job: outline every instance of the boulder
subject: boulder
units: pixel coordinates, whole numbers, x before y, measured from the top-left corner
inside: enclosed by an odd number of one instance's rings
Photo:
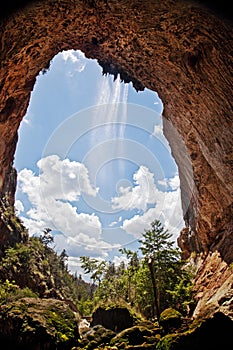
[[[177,329],[181,327],[182,323],[182,315],[176,310],[172,308],[167,308],[161,313],[160,318],[160,324],[163,329],[165,333],[171,332],[175,329]]]
[[[71,310],[67,304],[61,301],[53,299],[23,298],[6,305],[2,305],[0,313],[0,340],[1,346],[6,349],[29,350],[68,350],[77,343],[79,337],[78,328],[78,322],[76,314]]]
[[[131,327],[134,325],[134,317],[126,307],[117,307],[107,308],[105,309],[101,307],[98,307],[94,312],[92,316],[92,319],[91,326],[100,325],[104,326],[104,327],[113,331],[118,332]]]

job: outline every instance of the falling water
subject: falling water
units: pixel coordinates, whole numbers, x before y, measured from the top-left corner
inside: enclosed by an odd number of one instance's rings
[[[128,84],[121,84],[120,78],[119,74],[116,79],[111,85],[108,77],[103,77],[103,80],[101,82],[97,99],[97,105],[102,107],[97,109],[93,114],[92,117],[92,126],[91,147],[95,146],[98,142],[103,141],[110,139],[123,138],[127,117],[127,108],[128,88]],[[119,102],[123,103],[123,108],[121,108],[121,112],[119,115]],[[94,129],[97,126],[101,126],[101,133]],[[117,135],[117,129],[119,129],[119,133]]]
[[[124,84],[122,98],[122,109],[120,117],[121,118],[120,122],[119,137],[120,138],[124,138],[124,134],[125,128],[127,121],[127,110],[128,92],[128,84]]]
[[[128,88],[128,84],[121,83],[120,76],[118,75],[116,81],[110,81],[109,77],[103,77],[98,90],[98,96],[96,102],[97,107],[91,115],[91,127],[90,148],[93,150],[102,143],[110,141],[106,154],[108,159],[118,160],[118,164],[119,176],[124,173],[124,161],[121,160],[122,154],[124,154],[124,144],[123,140],[127,123],[127,110]],[[109,175],[103,171],[101,176],[104,183]]]

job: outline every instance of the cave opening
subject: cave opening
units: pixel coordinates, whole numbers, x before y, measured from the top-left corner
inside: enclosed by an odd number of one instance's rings
[[[204,258],[199,264],[199,271],[195,284],[198,301],[195,317],[209,307],[219,308],[226,313],[231,311],[232,281],[232,190],[232,100],[228,94],[232,89],[232,24],[193,1],[136,1],[132,2],[118,1],[109,2],[111,6],[106,6],[106,1],[96,3],[96,9],[89,5],[89,1],[38,1],[35,7],[26,8],[1,25],[2,47],[1,74],[0,157],[1,161],[0,178],[1,195],[9,188],[11,167],[15,149],[17,129],[27,107],[30,93],[39,69],[46,66],[46,62],[60,50],[80,47],[88,57],[97,59],[107,72],[125,72],[124,79],[133,81],[136,88],[140,90],[145,86],[158,92],[164,102],[164,118],[173,122],[181,137],[176,139],[164,124],[164,129],[179,168],[182,194],[182,205],[185,209],[187,230],[181,234],[179,244],[186,256],[203,254]],[[5,223],[1,220],[1,247],[13,237]],[[183,140],[185,146],[180,153],[180,140]],[[187,194],[192,197],[189,205],[186,201]],[[13,242],[20,240],[15,231]],[[193,173],[187,170],[187,164],[193,169]],[[192,160],[187,160],[189,154]]]
[[[172,234],[175,242],[184,224],[181,203],[178,169],[171,152],[170,146],[163,133],[163,124],[162,117],[163,105],[157,93],[147,89],[137,92],[131,83],[122,82],[119,75],[104,74],[96,60],[87,59],[81,50],[65,50],[56,55],[51,61],[48,69],[43,69],[37,77],[28,108],[19,130],[19,138],[14,163],[18,173],[18,182],[15,205],[18,215],[29,230],[29,235],[40,235],[45,228],[50,228],[58,251],[66,250],[69,257],[69,269],[77,273],[79,256],[88,255],[118,262],[119,247],[126,247],[134,250],[138,248],[138,239],[154,219],[159,219]]]

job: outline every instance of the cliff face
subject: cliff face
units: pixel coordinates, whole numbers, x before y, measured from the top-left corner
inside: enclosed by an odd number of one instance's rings
[[[0,238],[0,257],[1,257],[5,248],[9,246],[14,246],[18,242],[26,242],[28,238],[28,233],[17,216],[15,215],[14,204],[14,200],[17,182],[17,174],[15,169],[9,164],[4,180],[0,197],[0,233],[1,231]]]
[[[233,32],[232,23],[196,3],[181,0],[175,1],[136,0],[132,2],[124,1],[45,0],[37,2],[2,20],[1,33],[2,43],[0,76],[1,80],[0,115],[0,158],[1,162],[0,177],[0,191],[5,185],[7,172],[13,160],[17,137],[17,130],[27,108],[36,77],[42,68],[48,67],[50,61],[60,50],[81,49],[87,57],[97,59],[105,73],[120,74],[122,79],[126,82],[132,81],[137,90],[141,90],[145,87],[157,91],[164,104],[164,132],[168,139],[178,166],[181,183],[182,204],[187,228],[183,230],[178,240],[186,258],[193,252],[201,258],[201,266],[198,271],[196,282],[197,297],[200,299],[197,310],[201,310],[208,301],[212,308],[223,307],[225,313],[229,313],[232,296],[232,273],[228,265],[233,261],[232,209],[233,180],[232,163],[232,103],[233,74],[232,54]],[[224,283],[225,290],[219,293]]]

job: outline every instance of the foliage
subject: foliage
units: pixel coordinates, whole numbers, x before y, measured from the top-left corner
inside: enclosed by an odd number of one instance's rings
[[[153,316],[152,312],[153,298],[153,294],[152,289],[149,269],[147,264],[143,261],[142,260],[138,269],[135,273],[132,278],[132,284],[134,287],[134,291],[133,302],[130,303],[142,314],[148,319],[151,319]]]
[[[43,234],[40,235],[40,239],[44,246],[48,247],[50,245],[54,242],[54,239],[51,233],[52,230],[50,228],[46,228],[43,230]]]
[[[143,253],[143,258],[139,258],[138,252],[129,250],[124,248],[119,251],[126,256],[128,263],[122,262],[118,267],[112,262],[101,261],[87,257],[81,257],[82,267],[85,273],[90,273],[93,281],[93,286],[97,282],[93,296],[93,307],[102,303],[121,303],[126,302],[138,312],[149,319],[154,317],[153,308],[154,308],[153,291],[154,287],[152,282],[150,266],[147,262],[151,259],[153,262],[153,269],[158,295],[157,293],[159,307],[162,312],[167,308],[172,307],[185,314],[187,311],[187,305],[192,302],[192,275],[181,259],[179,249],[174,247],[174,242],[171,241],[171,235],[168,231],[164,229],[159,221],[155,220],[151,225],[151,230],[146,230],[142,236],[140,251]]]
[[[152,225],[152,229],[144,233],[140,249],[144,256],[139,258],[139,252],[125,249],[119,251],[127,257],[127,263],[124,258],[118,267],[113,263],[88,257],[80,257],[81,265],[85,272],[91,276],[92,283],[85,282],[81,276],[73,275],[68,271],[68,255],[64,249],[59,255],[53,248],[53,237],[50,229],[45,229],[40,237],[32,237],[25,243],[18,243],[13,247],[6,249],[0,263],[0,278],[2,285],[0,294],[2,303],[7,293],[5,289],[13,288],[10,295],[24,293],[34,293],[40,297],[61,298],[73,301],[82,314],[87,316],[91,314],[94,308],[101,303],[110,303],[119,304],[126,303],[148,319],[153,318],[153,288],[148,261],[151,256],[154,260],[154,271],[159,291],[159,301],[161,310],[171,307],[183,312],[191,301],[192,285],[192,276],[180,259],[179,253],[170,240],[170,234],[164,230],[160,223],[155,221]]]
[[[4,255],[1,259],[0,270],[0,280],[2,280],[2,285],[9,283],[16,285],[19,290],[25,290],[27,288],[40,297],[49,297],[62,298],[72,300],[79,308],[79,304],[85,303],[91,297],[91,289],[90,284],[82,280],[81,276],[77,277],[70,274],[67,267],[67,262],[68,256],[64,250],[59,254],[54,251],[50,246],[53,240],[47,235],[45,240],[40,237],[35,237],[29,238],[28,242],[24,243],[18,243],[13,247],[6,249]],[[50,235],[50,230],[46,232]]]
[[[138,325],[124,330],[117,334],[110,342],[111,345],[117,345],[118,349],[124,342],[126,345],[130,345],[137,346],[141,345],[147,341],[153,336],[153,331],[143,326]]]
[[[81,268],[83,268],[85,273],[89,274],[90,273],[91,273],[91,277],[90,277],[93,281],[94,284],[96,281],[100,282],[102,276],[105,270],[106,264],[106,262],[104,261],[99,261],[98,259],[94,259],[89,257],[81,256],[80,258],[81,264]]]
[[[38,295],[30,290],[28,287],[26,287],[22,289],[13,281],[11,282],[7,279],[3,282],[1,282],[0,289],[0,304],[5,304],[22,298],[26,297],[30,297],[34,298],[39,296]]]
[[[181,255],[179,249],[174,247],[174,243],[171,239],[172,235],[166,230],[158,220],[156,220],[151,223],[151,229],[144,232],[143,239],[138,241],[141,243],[140,249],[150,269],[154,295],[154,305],[156,309],[157,316],[159,316],[160,312],[170,306],[177,307],[182,310],[184,310],[184,303],[189,301],[191,298],[191,276],[184,268],[184,262],[181,261]]]
[[[41,348],[45,349],[71,349],[72,345],[77,344],[78,334],[78,318],[70,309],[68,305],[62,301],[51,299],[30,298],[26,297],[1,306],[0,314],[0,328],[3,335],[7,335],[7,343],[6,348],[33,349]]]
[[[81,298],[83,299],[79,300],[78,305],[78,309],[81,314],[85,316],[86,315],[91,315],[93,311],[94,305],[93,299],[89,298]]]
[[[46,315],[48,324],[49,324],[56,329],[57,341],[60,342],[66,342],[70,339],[74,337],[74,333],[75,325],[72,319],[70,318],[69,322],[67,322],[68,314],[60,311],[57,307],[53,307],[48,308],[47,313]]]

